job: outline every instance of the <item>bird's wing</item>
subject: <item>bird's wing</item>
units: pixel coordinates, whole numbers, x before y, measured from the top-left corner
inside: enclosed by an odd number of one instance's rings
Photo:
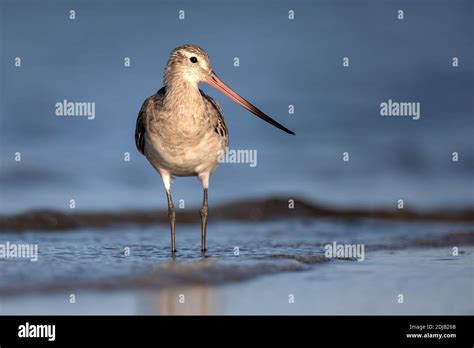
[[[140,153],[144,154],[145,140],[145,135],[147,130],[148,120],[151,116],[150,114],[154,109],[154,103],[158,102],[161,103],[165,93],[165,89],[163,86],[155,95],[151,96],[144,101],[138,115],[136,123],[135,138],[136,147]]]
[[[228,131],[225,123],[223,110],[222,109],[218,103],[211,97],[207,95],[201,90],[200,91],[201,95],[209,102],[209,104],[212,108],[211,112],[216,115],[213,125],[215,132],[221,137],[226,139],[226,144],[228,144]]]

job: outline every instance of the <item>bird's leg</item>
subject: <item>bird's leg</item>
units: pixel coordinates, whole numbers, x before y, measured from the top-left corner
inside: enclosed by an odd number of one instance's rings
[[[171,250],[173,254],[176,252],[175,233],[175,210],[172,199],[170,190],[166,190],[167,197],[168,203],[168,217],[170,222],[171,234]]]
[[[208,207],[208,189],[204,187],[204,191],[203,204],[201,210],[200,208],[201,224],[201,251],[204,252],[206,251],[206,229],[207,225]]]

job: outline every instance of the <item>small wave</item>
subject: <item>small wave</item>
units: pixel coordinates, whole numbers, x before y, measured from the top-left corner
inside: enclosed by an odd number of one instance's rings
[[[300,199],[295,199],[295,209],[288,209],[287,198],[270,198],[266,199],[248,200],[237,201],[212,207],[212,221],[225,220],[247,221],[251,222],[266,221],[277,219],[327,218],[351,220],[362,219],[376,219],[414,221],[469,222],[474,221],[474,210],[470,209],[462,211],[441,210],[425,212],[419,212],[407,210],[380,209],[376,210],[365,209],[341,209],[330,207],[325,207]],[[104,229],[127,225],[136,225],[145,226],[168,222],[167,212],[145,211],[134,211],[100,212],[102,211],[69,213],[50,210],[35,210],[17,214],[0,216],[0,231],[14,232],[29,231],[53,231],[74,230],[86,228]],[[180,211],[177,215],[177,223],[199,223],[199,217],[195,210]]]
[[[330,260],[323,255],[317,254],[302,255],[282,254],[274,254],[276,255],[271,255],[266,257],[266,258],[273,259],[277,259],[294,260],[300,263],[305,264],[317,264],[329,261]]]

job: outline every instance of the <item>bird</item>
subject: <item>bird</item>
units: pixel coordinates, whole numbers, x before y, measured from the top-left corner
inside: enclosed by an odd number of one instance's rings
[[[208,191],[210,177],[219,164],[219,157],[228,149],[229,135],[224,118],[223,110],[217,102],[199,88],[199,83],[206,83],[220,91],[229,98],[268,123],[289,134],[295,133],[268,116],[234,91],[219,78],[212,68],[209,56],[204,49],[192,44],[185,44],[172,50],[164,71],[163,87],[143,102],[136,121],[135,141],[138,151],[145,156],[152,166],[161,176],[166,193],[168,206],[168,216],[171,233],[171,253],[176,254],[175,229],[175,220],[176,214],[171,193],[171,181],[176,177],[196,176],[203,186],[203,202],[199,212],[201,220],[201,252],[206,253],[206,235],[208,212]]]

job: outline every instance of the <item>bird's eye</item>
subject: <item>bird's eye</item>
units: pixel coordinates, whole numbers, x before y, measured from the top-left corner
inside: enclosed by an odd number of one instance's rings
[[[197,63],[198,59],[197,61],[197,58],[194,56],[190,58],[190,61],[193,63]]]

